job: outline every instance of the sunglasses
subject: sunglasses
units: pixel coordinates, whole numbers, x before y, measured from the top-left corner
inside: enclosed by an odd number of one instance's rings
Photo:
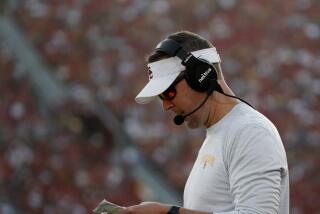
[[[175,85],[177,84],[184,79],[184,76],[182,75],[180,76],[170,85],[168,89],[167,89],[162,93],[158,97],[162,100],[170,100],[174,99],[175,95],[176,97],[177,91]]]

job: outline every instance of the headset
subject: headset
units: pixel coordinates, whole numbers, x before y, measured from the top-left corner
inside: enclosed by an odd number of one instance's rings
[[[183,61],[180,63],[186,67],[186,70],[184,72],[184,76],[189,86],[194,90],[200,92],[207,92],[207,95],[211,95],[214,90],[229,97],[235,98],[245,103],[254,109],[254,107],[244,100],[238,97],[224,93],[220,85],[217,80],[218,76],[216,68],[209,62],[207,60],[195,57],[191,53],[186,51],[179,43],[172,39],[165,39],[156,46],[155,51],[157,52],[161,52],[173,57],[177,56]]]
[[[204,59],[198,58],[194,56],[189,52],[185,51],[183,47],[177,42],[172,39],[166,39],[157,45],[155,52],[161,52],[173,57],[177,56],[183,61],[180,63],[186,67],[186,70],[184,72],[184,76],[189,86],[194,90],[200,92],[205,92],[209,95],[215,90],[223,93],[222,89],[217,81],[217,71],[215,67],[211,63]]]

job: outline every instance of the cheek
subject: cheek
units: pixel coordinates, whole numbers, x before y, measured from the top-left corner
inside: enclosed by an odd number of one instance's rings
[[[178,107],[183,111],[186,113],[187,113],[193,110],[198,107],[199,103],[200,105],[204,97],[203,93],[197,92],[193,90],[189,87],[185,81],[182,81],[177,87],[177,95],[175,99],[176,105]]]
[[[189,94],[187,99],[185,99],[183,103],[184,103],[185,107],[186,108],[192,110],[198,107],[202,102],[204,98],[203,96],[199,96],[199,94],[195,93],[193,94]]]
[[[193,110],[195,106],[194,103],[193,99],[192,98],[190,99],[191,98],[182,97],[181,99],[177,100],[177,106],[185,113],[187,113]]]

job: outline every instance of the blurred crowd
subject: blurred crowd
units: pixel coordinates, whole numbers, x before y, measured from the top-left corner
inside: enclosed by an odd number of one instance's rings
[[[68,103],[54,109],[43,108],[37,98],[36,90],[32,85],[30,80],[23,70],[4,46],[0,48],[0,61],[1,71],[0,90],[2,95],[0,103],[0,187],[0,213],[6,214],[15,213],[73,213],[86,214],[91,210],[105,197],[123,204],[130,204],[139,202],[140,198],[138,194],[139,183],[129,175],[125,174],[126,167],[112,160],[112,151],[114,147],[113,135],[93,113],[84,111],[73,104]]]
[[[160,101],[144,106],[138,106],[133,99],[147,81],[147,71],[144,58],[160,40],[170,33],[181,30],[188,30],[201,34],[215,45],[222,59],[222,67],[226,80],[237,95],[247,100],[274,122],[279,131],[287,151],[291,183],[291,214],[320,213],[320,172],[320,126],[319,119],[320,71],[320,2],[315,0],[286,0],[282,1],[234,0],[199,1],[163,0],[56,0],[52,1],[28,0],[22,2],[11,14],[50,68],[56,78],[71,87],[76,101],[54,110],[43,110],[38,103],[33,87],[24,70],[14,58],[4,43],[0,48],[1,79],[0,88],[1,97],[0,102],[0,185],[0,214],[17,208],[32,213],[86,213],[105,197],[122,205],[134,204],[144,199],[141,195],[141,184],[126,173],[125,167],[113,163],[110,157],[115,147],[112,132],[104,127],[98,119],[89,112],[77,109],[79,101],[83,105],[89,105],[92,100],[98,100],[111,108],[135,144],[158,170],[166,177],[173,187],[182,193],[184,185],[204,135],[202,130],[189,131],[172,123],[173,114],[163,112]]]

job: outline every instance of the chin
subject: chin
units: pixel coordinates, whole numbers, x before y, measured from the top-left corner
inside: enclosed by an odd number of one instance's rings
[[[185,121],[185,123],[183,124],[185,124],[187,128],[192,129],[200,128],[198,127],[200,126],[196,123],[192,121]]]

